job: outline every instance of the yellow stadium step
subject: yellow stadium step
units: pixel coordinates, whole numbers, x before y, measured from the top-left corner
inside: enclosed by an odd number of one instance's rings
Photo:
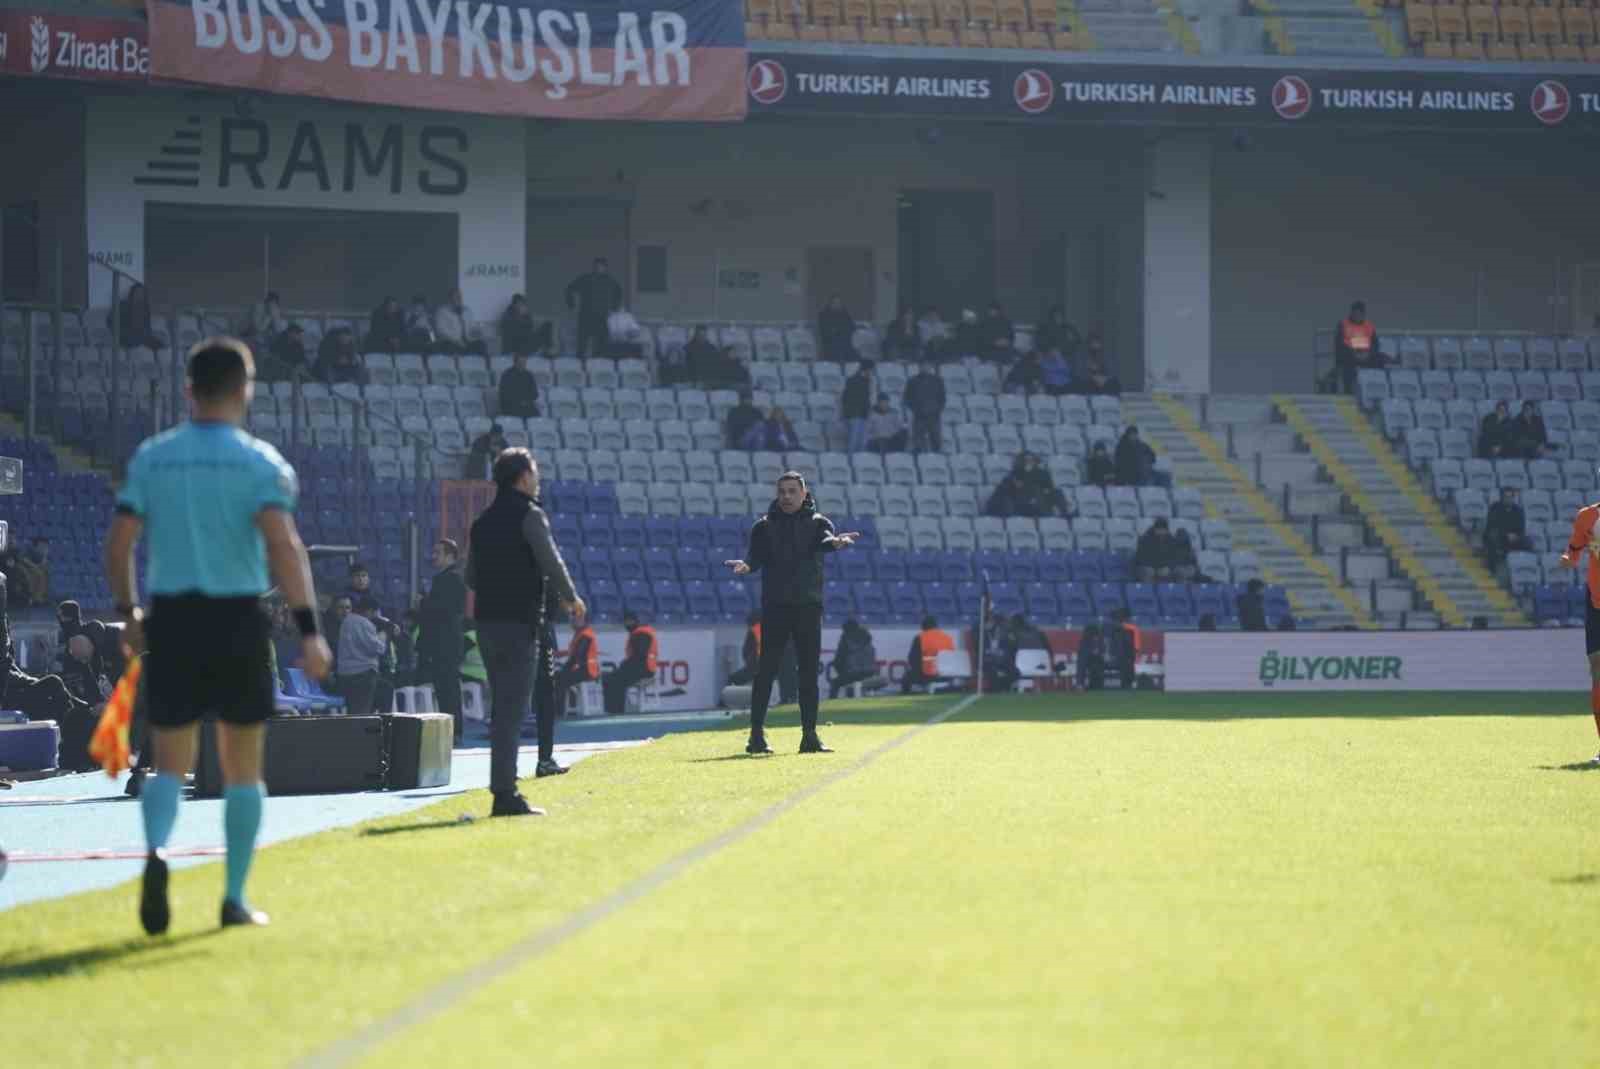
[[[1376,626],[1367,602],[1357,592],[1346,586],[1295,526],[1285,521],[1277,506],[1243,469],[1231,459],[1222,443],[1202,426],[1184,402],[1169,395],[1155,394],[1146,398],[1124,398],[1124,419],[1138,424],[1142,434],[1155,445],[1166,439],[1178,484],[1195,486],[1203,492],[1208,516],[1231,520],[1236,547],[1256,550],[1266,582],[1285,587],[1296,616],[1324,626],[1350,624],[1367,629]]]
[[[1279,410],[1360,513],[1396,563],[1450,627],[1467,627],[1475,616],[1486,616],[1497,626],[1528,626],[1528,621],[1509,592],[1495,580],[1462,535],[1352,399],[1344,397],[1279,395],[1273,398]]]

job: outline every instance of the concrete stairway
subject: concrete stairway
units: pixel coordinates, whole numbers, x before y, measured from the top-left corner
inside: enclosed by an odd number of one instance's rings
[[[1447,626],[1468,627],[1475,616],[1487,617],[1491,626],[1528,626],[1528,621],[1508,592],[1490,575],[1481,560],[1396,453],[1350,398],[1315,395],[1274,397],[1280,412],[1392,557],[1399,572],[1411,579]]]
[[[1315,521],[1285,516],[1276,492],[1268,494],[1258,483],[1256,455],[1273,457],[1276,468],[1286,463],[1300,470],[1275,474],[1305,484],[1297,497],[1302,505],[1337,511],[1338,492],[1314,486],[1316,463],[1309,458],[1293,458],[1294,432],[1274,425],[1270,398],[1217,396],[1199,398],[1164,395],[1124,395],[1124,422],[1138,425],[1142,436],[1171,463],[1177,483],[1199,489],[1205,499],[1208,515],[1230,521],[1235,550],[1252,550],[1259,556],[1266,581],[1284,586],[1301,627],[1373,626],[1373,617],[1364,591],[1349,586],[1340,578],[1339,553],[1318,553],[1309,537]]]

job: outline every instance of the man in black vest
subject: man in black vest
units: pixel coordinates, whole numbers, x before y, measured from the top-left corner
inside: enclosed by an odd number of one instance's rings
[[[467,592],[459,563],[459,547],[454,540],[446,538],[438,541],[433,548],[432,563],[438,571],[419,607],[420,632],[417,646],[418,658],[424,681],[433,685],[439,710],[453,717],[455,742],[460,744],[463,734],[461,666],[464,655],[464,618]]]
[[[789,470],[778,479],[777,496],[766,516],[757,520],[751,531],[747,559],[724,562],[739,576],[762,569],[762,630],[760,656],[751,699],[751,731],[747,754],[772,754],[764,736],[764,723],[771,690],[786,647],[792,638],[798,660],[799,702],[803,730],[800,753],[830,753],[817,734],[823,595],[823,555],[851,546],[860,535],[853,533],[836,534],[830,521],[818,512],[801,474]]]
[[[551,671],[551,651],[539,649],[546,628],[545,607],[549,594],[580,624],[586,612],[552,536],[547,516],[535,501],[539,486],[538,470],[530,451],[513,447],[500,452],[492,468],[498,495],[471,527],[466,582],[476,595],[474,617],[492,697],[491,766],[492,816],[543,814],[529,805],[515,786],[520,726],[533,698],[536,668]],[[539,774],[551,774],[542,759]]]

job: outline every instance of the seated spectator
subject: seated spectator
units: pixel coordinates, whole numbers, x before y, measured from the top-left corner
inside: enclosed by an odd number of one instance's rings
[[[1083,378],[1075,383],[1074,392],[1091,396],[1119,396],[1122,391],[1120,380],[1108,372],[1103,362],[1091,355],[1088,360]]]
[[[91,639],[87,634],[77,634],[68,641],[61,676],[63,682],[72,696],[89,705],[99,705],[109,697],[113,684],[108,676]]]
[[[1065,497],[1055,484],[1053,477],[1038,455],[1031,452],[1023,452],[1014,460],[1013,472],[1017,477],[1023,492],[1020,515],[1034,517],[1053,517],[1070,518],[1072,511]]]
[[[1042,356],[1037,357],[1038,362],[1041,387],[1045,393],[1054,396],[1060,396],[1071,392],[1074,373],[1071,363],[1058,347],[1045,348]]]
[[[508,445],[500,423],[492,423],[490,430],[474,440],[469,450],[463,474],[464,479],[491,481],[493,463],[500,453],[506,449]]]
[[[852,617],[845,621],[833,659],[828,669],[829,700],[836,699],[841,691],[855,684],[879,679],[879,672],[875,648],[871,634],[856,618]]]
[[[1069,357],[1075,354],[1082,343],[1082,338],[1076,327],[1067,320],[1062,305],[1056,304],[1048,310],[1035,332],[1035,350],[1042,352],[1057,351]]]
[[[1535,402],[1528,400],[1523,402],[1520,412],[1512,424],[1510,431],[1513,455],[1526,459],[1542,459],[1552,453],[1545,424]]]
[[[405,350],[407,330],[405,314],[396,298],[392,296],[386,296],[370,317],[369,332],[364,350],[369,353],[393,353]]]
[[[80,602],[69,599],[60,602],[55,609],[58,622],[58,637],[57,644],[64,653],[67,644],[73,636],[86,633]]]
[[[1519,492],[1513,488],[1502,488],[1500,499],[1490,506],[1484,525],[1484,545],[1486,558],[1491,571],[1497,569],[1509,552],[1528,551],[1525,513],[1519,502]]]
[[[710,340],[707,325],[698,323],[693,329],[691,336],[684,349],[685,381],[699,381],[701,370],[710,366],[722,356],[718,346]]]
[[[1140,438],[1137,426],[1129,425],[1124,431],[1117,445],[1115,456],[1116,479],[1118,484],[1125,486],[1135,486],[1154,485],[1154,476],[1155,452]]]
[[[899,410],[892,407],[888,394],[879,393],[874,407],[867,417],[866,436],[868,450],[882,454],[907,451],[909,432],[902,414]]]
[[[1021,509],[1024,492],[1020,478],[1015,469],[1004,477],[991,494],[984,507],[983,514],[987,516],[1003,518],[1022,515]]]
[[[747,389],[751,384],[750,372],[731,347],[724,346],[715,348],[713,353],[703,358],[697,368],[692,361],[689,366],[690,379],[697,385],[708,390],[725,389]]]
[[[415,295],[405,315],[405,329],[404,344],[407,349],[425,353],[432,350],[435,340],[432,317],[428,309],[426,299],[421,295]]]
[[[992,693],[1002,693],[1010,690],[1018,677],[1016,669],[1016,632],[1007,618],[1003,614],[994,612],[992,606],[982,629],[982,669],[985,679],[985,691]]]
[[[1480,458],[1493,460],[1511,456],[1516,447],[1514,421],[1510,415],[1508,402],[1502,400],[1496,403],[1494,410],[1484,417],[1480,425],[1480,432],[1477,444],[1477,453]]]
[[[947,353],[955,357],[980,356],[985,354],[987,348],[984,343],[984,336],[979,323],[977,313],[971,309],[963,309],[958,323],[955,328],[953,340],[953,353]]]
[[[919,634],[913,639],[906,658],[906,668],[902,678],[902,693],[910,694],[914,686],[933,683],[938,680],[937,665],[938,653],[956,650],[955,643],[949,634],[940,629],[936,618],[930,615],[923,618]]]
[[[319,350],[319,359],[313,371],[316,378],[328,384],[352,383],[365,385],[366,371],[359,357],[353,333],[350,327],[339,327],[329,333]]]
[[[1029,396],[1043,388],[1043,369],[1038,352],[1027,352],[1018,358],[1007,373],[1003,383],[1003,388],[1008,391],[1017,391]]]
[[[1015,333],[1013,324],[998,301],[990,303],[979,326],[979,335],[981,343],[980,356],[1006,364],[1016,357],[1014,345]]]
[[[501,346],[503,352],[524,355],[543,353],[553,346],[553,328],[549,322],[536,326],[524,296],[516,293],[512,298],[500,321]]]
[[[740,391],[738,404],[728,412],[725,422],[726,446],[731,449],[745,449],[744,441],[751,429],[764,421],[761,412],[753,403],[753,394],[748,388]]]
[[[392,685],[382,678],[380,667],[389,652],[390,638],[398,627],[380,616],[377,603],[369,597],[357,603],[353,612],[343,621],[340,631],[338,665],[339,693],[345,698],[347,714],[354,716],[371,715],[375,710],[389,710],[392,700]]]
[[[606,711],[609,715],[619,715],[626,711],[626,691],[657,674],[659,644],[655,628],[641,624],[635,612],[627,611],[622,621],[629,634],[623,658],[612,671],[602,675],[603,698]]]
[[[498,387],[499,413],[504,416],[526,419],[539,416],[538,404],[539,394],[537,383],[531,371],[527,367],[527,355],[520,352],[513,359],[513,365],[503,372]]]
[[[614,359],[637,359],[643,357],[644,349],[642,340],[643,331],[634,315],[626,309],[619,308],[611,313],[606,319],[606,328],[609,341],[603,354]]]
[[[275,292],[268,292],[262,301],[253,307],[249,327],[249,336],[257,349],[269,346],[286,328],[288,324],[281,310],[279,294]]]
[[[842,363],[854,361],[858,358],[853,343],[855,320],[845,308],[841,296],[835,294],[829,297],[819,317],[818,332],[821,359]]]
[[[259,378],[264,381],[290,381],[298,375],[303,376],[309,373],[310,363],[304,342],[304,332],[300,323],[290,323],[284,331],[276,336],[267,349],[261,362]]]
[[[916,324],[919,343],[923,352],[928,356],[938,360],[945,355],[950,339],[950,328],[936,307],[929,306],[923,311]]]
[[[799,441],[791,421],[780,407],[774,406],[766,419],[751,426],[742,440],[742,448],[753,451],[785,452],[799,449]]]
[[[1261,579],[1255,578],[1248,581],[1245,592],[1237,597],[1237,608],[1240,624],[1240,630],[1251,632],[1263,632],[1268,630],[1265,613],[1264,593],[1265,585]]]
[[[1105,441],[1096,441],[1087,459],[1085,479],[1086,484],[1103,487],[1115,485],[1116,480],[1114,463]]]
[[[1085,627],[1080,637],[1075,666],[1075,679],[1078,690],[1096,690],[1105,689],[1106,649],[1101,625],[1091,623]]]
[[[1180,528],[1174,533],[1171,554],[1171,570],[1172,580],[1176,582],[1188,582],[1195,581],[1198,573],[1197,557],[1190,534],[1186,528]]]
[[[893,322],[886,328],[881,350],[884,359],[914,362],[921,358],[922,350],[922,340],[912,308],[904,307]]]
[[[741,667],[729,675],[728,684],[736,686],[747,686],[752,683],[759,664],[761,645],[762,620],[760,612],[751,612],[747,619],[747,630],[741,650]]]
[[[1158,518],[1138,540],[1133,559],[1134,571],[1140,583],[1173,581],[1177,554],[1176,543],[1166,519]]]
[[[108,325],[117,331],[120,344],[125,349],[145,347],[155,351],[165,345],[165,338],[154,330],[151,310],[145,286],[141,283],[134,283],[119,303],[113,314],[114,318],[108,317]]]
[[[470,309],[464,303],[462,291],[458,288],[453,290],[449,301],[436,308],[433,320],[436,350],[443,353],[486,355],[487,349],[481,325],[477,323]]]

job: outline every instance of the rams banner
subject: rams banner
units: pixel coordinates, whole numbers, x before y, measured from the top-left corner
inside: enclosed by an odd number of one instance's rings
[[[658,0],[639,6],[564,0],[556,7],[516,0],[492,3],[481,0],[147,0],[153,78],[368,103],[494,115],[637,120],[736,120],[744,118],[746,58],[742,9],[737,0]]]
[[[752,114],[776,112],[1061,120],[1099,123],[1329,126],[1348,125],[1479,130],[1571,130],[1600,132],[1600,76],[1481,74],[1442,67],[1439,71],[1138,65],[1042,62],[1021,57],[1008,62],[886,58],[879,54],[854,57],[786,52],[752,56],[747,81]]]

